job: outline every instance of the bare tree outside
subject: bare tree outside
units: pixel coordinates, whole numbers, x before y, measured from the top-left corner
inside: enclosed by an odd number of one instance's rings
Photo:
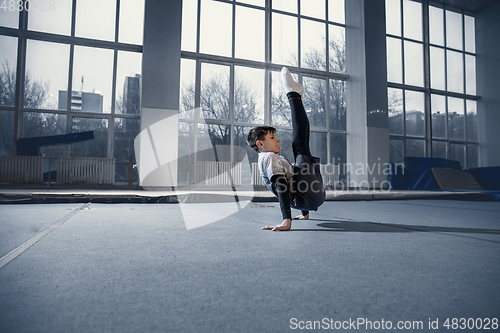
[[[24,112],[23,119],[22,136],[26,138],[48,135],[64,134],[66,126],[66,116],[56,114],[32,112]],[[25,108],[38,109],[51,107],[47,105],[50,83],[49,81],[43,81],[35,79],[30,72],[26,72],[24,86],[24,99],[23,104]],[[15,106],[16,82],[16,72],[12,66],[6,61],[2,63],[2,68],[0,74],[0,105]],[[12,142],[14,130],[14,119],[12,111],[12,116],[3,118],[5,121],[0,122],[1,139],[4,152],[12,152],[12,148],[7,146],[14,144]],[[43,152],[52,155],[50,150],[45,149]],[[60,152],[60,148],[56,151]]]

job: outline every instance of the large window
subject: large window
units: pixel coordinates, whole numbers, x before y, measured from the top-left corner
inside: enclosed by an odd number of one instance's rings
[[[344,0],[314,0],[309,1],[285,0],[266,1],[262,0],[233,1],[225,0],[183,0],[183,11],[179,143],[180,160],[190,161],[186,165],[191,168],[199,161],[219,161],[238,162],[245,151],[250,162],[256,162],[259,155],[246,144],[246,136],[252,127],[265,124],[277,127],[282,149],[281,154],[292,161],[290,108],[281,84],[279,72],[282,66],[288,66],[293,75],[305,88],[303,100],[311,125],[310,145],[313,155],[320,157],[322,164],[345,164],[346,149],[345,58],[345,39]],[[194,170],[179,169],[179,184],[188,184],[194,181]],[[229,150],[219,149],[214,153],[213,145],[229,145]]]
[[[475,43],[474,17],[465,13],[455,11],[449,8],[430,5],[425,8],[421,2],[410,0],[386,0],[387,63],[390,145],[390,162],[402,162],[403,156],[431,156],[458,160],[464,168],[477,167],[477,119],[476,104]],[[424,22],[428,22],[428,26],[424,26]]]
[[[116,181],[128,179],[128,168],[120,164],[128,162],[133,153],[133,138],[139,133],[140,113],[142,42],[144,19],[144,0],[58,0],[50,3],[46,10],[2,11],[0,23],[0,135],[0,154],[12,154],[14,138],[45,136],[88,131],[94,131],[94,140],[71,145],[71,149],[65,146],[44,147],[41,152],[47,157],[74,156],[103,157],[116,157],[117,166]],[[19,124],[19,133],[14,132],[16,119]],[[21,90],[22,98],[16,95]],[[16,72],[18,68],[23,69],[21,73]]]

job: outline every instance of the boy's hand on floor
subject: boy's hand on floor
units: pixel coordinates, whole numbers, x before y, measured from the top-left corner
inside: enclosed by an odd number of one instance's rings
[[[305,215],[300,215],[293,217],[292,216],[292,220],[308,220],[309,216],[309,214]]]
[[[291,227],[292,221],[289,219],[284,219],[282,223],[278,225],[274,226],[270,226],[270,225],[263,227],[262,226],[262,230],[270,230],[274,231],[278,230],[283,231],[287,231],[291,229]]]

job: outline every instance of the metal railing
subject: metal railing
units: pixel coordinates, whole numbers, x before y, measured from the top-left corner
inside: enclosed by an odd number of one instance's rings
[[[42,182],[66,184],[81,183],[114,184],[115,180],[115,158],[69,157],[48,158],[41,156],[0,156],[0,182],[17,183],[42,183]],[[48,167],[48,172],[44,172],[44,165]]]

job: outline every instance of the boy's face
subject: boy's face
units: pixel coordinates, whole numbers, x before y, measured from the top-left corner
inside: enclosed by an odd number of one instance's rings
[[[261,152],[270,152],[279,153],[280,151],[280,145],[279,143],[280,141],[275,134],[275,133],[271,132],[267,133],[263,140],[259,140],[257,141],[257,145],[261,150]]]

